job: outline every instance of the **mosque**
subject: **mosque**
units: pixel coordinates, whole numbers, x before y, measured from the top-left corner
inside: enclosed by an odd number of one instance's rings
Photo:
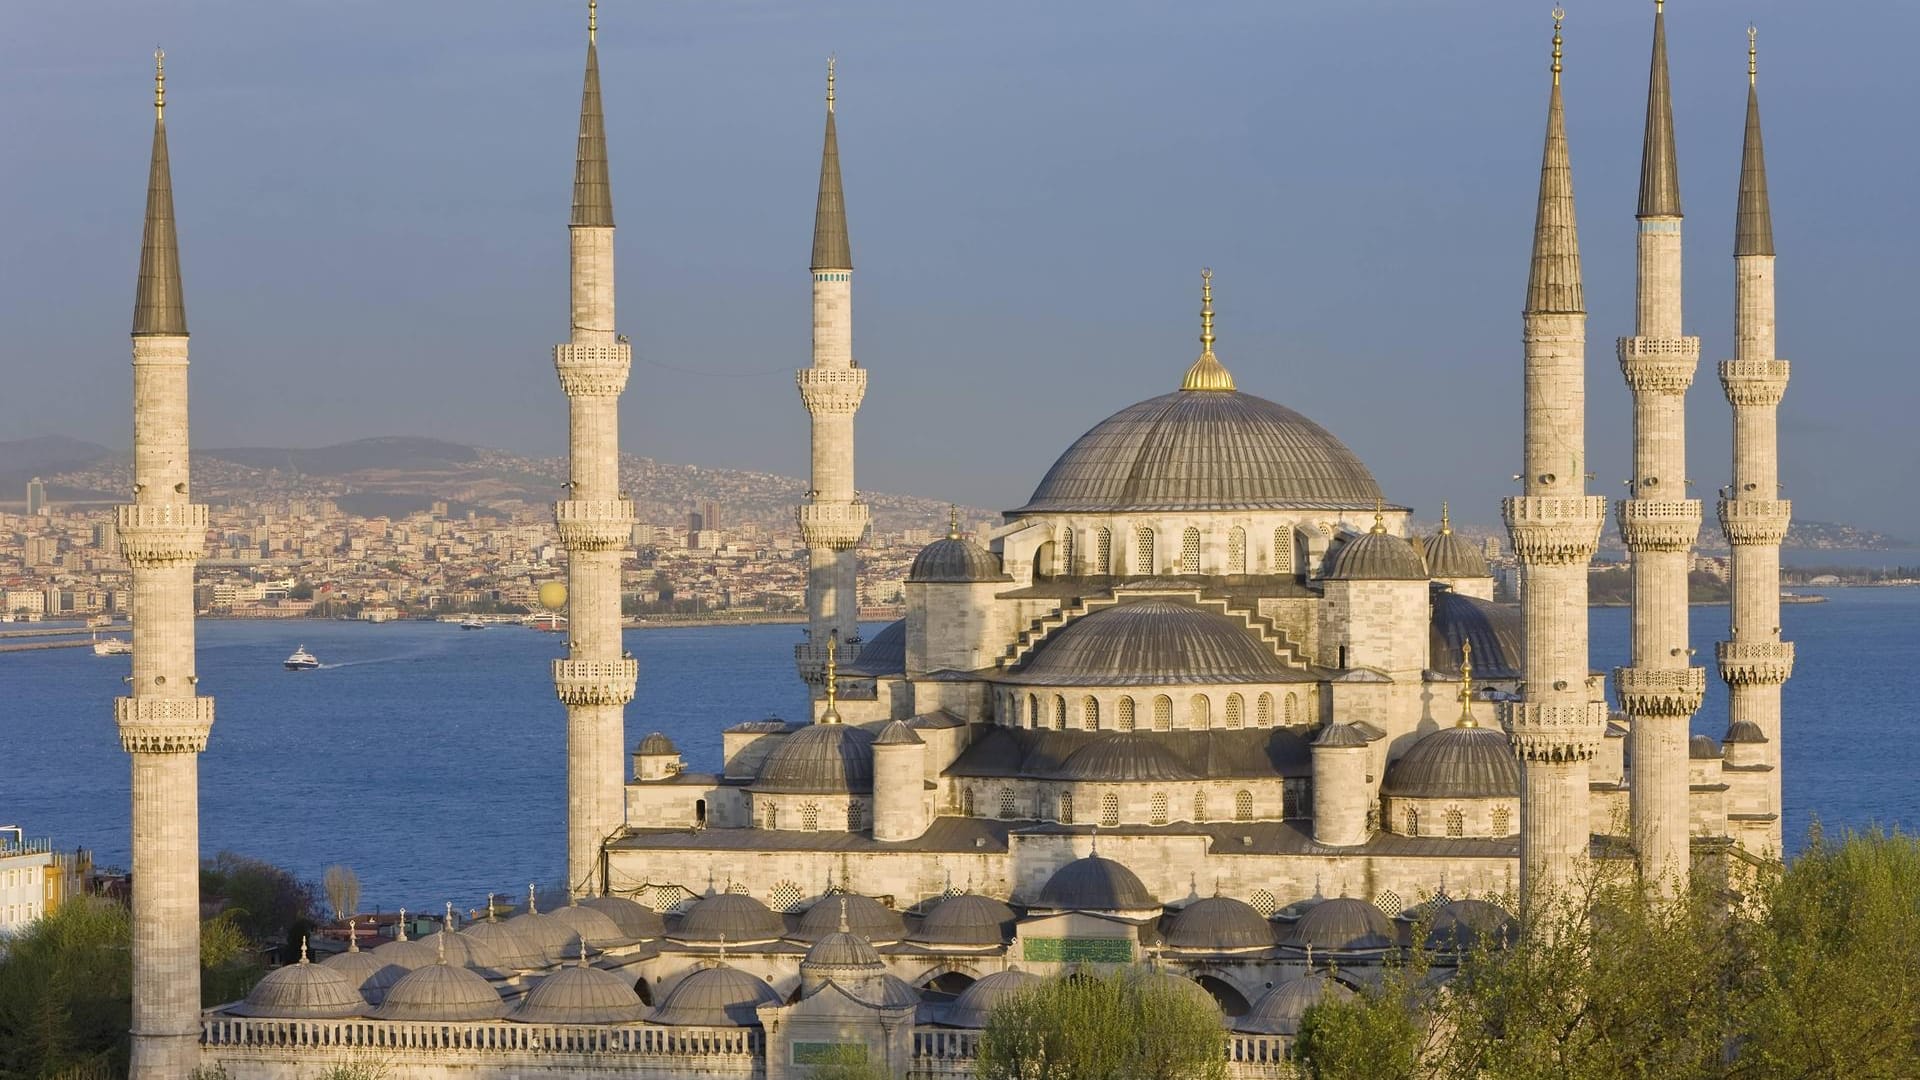
[[[830,69],[813,253],[814,358],[796,379],[813,424],[811,488],[796,517],[810,556],[809,627],[794,656],[815,702],[810,722],[750,721],[727,728],[719,767],[702,772],[658,732],[627,750],[623,715],[640,672],[619,643],[619,569],[633,514],[617,483],[617,405],[631,358],[614,313],[613,206],[593,18],[590,22],[571,223],[571,336],[553,352],[571,418],[572,480],[554,514],[569,560],[570,648],[551,673],[568,715],[568,905],[475,919],[463,928],[276,969],[244,1001],[199,1008],[196,768],[214,710],[195,690],[191,582],[207,520],[187,485],[186,332],[165,136],[162,80],[134,327],[136,482],[119,527],[135,576],[134,680],[116,715],[134,767],[135,1076],[297,1077],[307,1067],[373,1061],[394,1077],[563,1075],[803,1077],[826,1052],[851,1045],[890,1076],[968,1077],[987,1012],[1025,987],[1084,965],[1126,965],[1219,1008],[1232,1075],[1277,1077],[1305,1009],[1364,983],[1396,951],[1428,948],[1444,965],[1464,947],[1514,934],[1516,912],[1554,901],[1595,858],[1631,860],[1651,887],[1672,890],[1711,862],[1768,860],[1780,850],[1780,690],[1793,661],[1778,629],[1778,550],[1791,510],[1778,496],[1774,419],[1788,367],[1773,355],[1773,248],[1752,56],[1736,236],[1737,352],[1719,370],[1736,421],[1733,477],[1718,512],[1735,554],[1731,631],[1715,659],[1733,698],[1725,740],[1688,736],[1707,678],[1687,647],[1687,569],[1703,513],[1684,488],[1684,401],[1700,351],[1681,323],[1681,214],[1663,13],[1656,13],[1639,213],[1638,325],[1617,352],[1636,409],[1632,497],[1615,504],[1585,492],[1585,316],[1556,20],[1548,120],[1524,321],[1522,490],[1502,507],[1523,579],[1519,606],[1496,604],[1486,558],[1447,526],[1422,536],[1346,444],[1306,416],[1240,388],[1216,342],[1211,273],[1202,273],[1199,357],[1169,364],[1165,388],[1089,427],[981,544],[955,526],[913,562],[905,618],[863,640],[854,619],[857,557],[869,520],[854,484],[853,430],[870,371],[853,358],[851,251]],[[1588,666],[1587,569],[1608,511],[1617,513],[1636,576],[1632,664],[1609,676]]]

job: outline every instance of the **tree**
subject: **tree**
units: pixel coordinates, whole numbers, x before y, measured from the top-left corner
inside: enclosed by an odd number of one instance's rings
[[[337,864],[326,868],[323,877],[323,887],[337,922],[357,914],[361,889],[357,874],[349,867]]]
[[[1182,991],[1155,974],[1136,969],[1102,975],[1078,974],[1043,982],[1005,1001],[991,1012],[979,1043],[977,1074],[982,1080],[1223,1080],[1227,1074],[1220,1012],[1199,994]]]
[[[239,928],[252,940],[263,945],[282,944],[291,940],[291,931],[298,925],[310,922],[315,905],[313,885],[300,881],[288,871],[260,860],[223,850],[202,866],[201,893],[203,900],[224,900],[227,906],[238,911],[236,917]]]
[[[863,1043],[835,1045],[809,1057],[810,1068],[804,1075],[809,1080],[893,1080],[892,1074],[882,1065],[871,1060]]]

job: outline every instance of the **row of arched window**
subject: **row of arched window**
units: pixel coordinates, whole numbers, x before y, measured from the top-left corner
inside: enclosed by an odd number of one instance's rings
[[[1255,799],[1251,790],[1243,789],[1234,792],[1230,819],[1217,819],[1211,816],[1208,792],[1203,789],[1194,792],[1191,820],[1198,824],[1216,820],[1253,821],[1255,814]],[[1295,789],[1295,781],[1287,780],[1283,789],[1282,819],[1310,818],[1311,801],[1306,788]],[[1105,828],[1120,825],[1120,802],[1118,793],[1109,791],[1099,796],[1097,823]],[[1170,823],[1172,810],[1170,794],[1156,791],[1149,798],[1148,824],[1163,825]],[[999,788],[997,799],[997,817],[1012,820],[1020,815],[1015,790],[1010,786]],[[1055,802],[1055,817],[1062,824],[1077,824],[1074,792],[1067,790],[1059,793]],[[967,817],[977,816],[979,808],[975,789],[966,787],[961,794],[961,814]]]
[[[803,831],[818,831],[821,827],[821,810],[817,804],[809,802],[799,805],[800,826]],[[864,805],[856,799],[848,804],[845,811],[845,827],[848,832],[858,832],[865,828]],[[768,802],[762,814],[763,828],[776,830],[779,826],[779,808],[776,803]]]
[[[1077,718],[1079,728],[1090,731],[1102,730],[1101,701],[1093,695],[1081,696],[1077,710],[1071,709],[1067,696],[1054,693],[1049,701],[1039,693],[1027,694],[1023,716],[1016,716],[1014,726],[1067,730]],[[1279,702],[1282,712],[1275,717],[1276,698],[1271,692],[1262,692],[1255,697],[1251,727],[1270,728],[1277,722],[1287,727],[1303,723],[1299,694],[1288,691]],[[1213,702],[1208,694],[1192,694],[1187,701],[1187,729],[1204,730],[1214,726]],[[1222,725],[1230,731],[1248,727],[1246,697],[1238,692],[1226,695]],[[1114,703],[1113,728],[1122,731],[1135,731],[1139,722],[1135,698],[1121,695]],[[1168,731],[1173,729],[1174,704],[1170,695],[1157,695],[1150,701],[1152,730]]]
[[[1442,818],[1444,835],[1450,837],[1463,837],[1465,833],[1464,813],[1459,807],[1449,807],[1443,813]],[[1501,837],[1509,835],[1511,830],[1511,810],[1504,806],[1497,806],[1492,809],[1491,818],[1492,836]],[[1417,807],[1408,806],[1404,812],[1405,834],[1419,836],[1420,815]]]
[[[1112,530],[1104,525],[1090,530],[1091,548],[1084,566],[1077,559],[1076,530],[1061,529],[1057,543],[1058,566],[1067,575],[1145,575],[1166,572],[1185,574],[1247,574],[1251,551],[1246,530],[1238,525],[1228,530],[1224,565],[1205,566],[1201,530],[1189,526],[1182,531],[1176,562],[1163,568],[1157,561],[1157,532],[1151,525],[1139,525],[1132,530],[1132,544],[1116,547]],[[1295,531],[1287,525],[1273,529],[1268,565],[1270,573],[1290,573],[1294,571]]]

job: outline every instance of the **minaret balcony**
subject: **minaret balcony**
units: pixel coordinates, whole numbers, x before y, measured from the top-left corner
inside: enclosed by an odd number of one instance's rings
[[[809,367],[796,372],[796,381],[804,403],[811,415],[842,415],[854,413],[863,401],[868,379],[867,369],[857,367],[836,368]]]
[[[1553,703],[1524,701],[1501,702],[1500,710],[1501,721],[1512,739],[1517,753],[1524,762],[1555,763],[1592,760],[1605,734],[1607,722],[1607,708],[1604,702]]]
[[[1700,355],[1700,339],[1696,337],[1663,338],[1643,337],[1622,337],[1617,341],[1617,352],[1622,372],[1631,391],[1661,394],[1682,394],[1689,388],[1695,376]]]
[[[1795,654],[1792,642],[1754,642],[1722,641],[1715,646],[1721,677],[1729,686],[1779,686],[1791,677]]]
[[[565,705],[623,705],[631,701],[635,693],[638,671],[638,660],[629,657],[612,660],[557,659],[553,663],[553,675],[557,696]]]
[[[1791,522],[1791,500],[1721,499],[1718,509],[1721,526],[1731,546],[1778,546],[1784,541]]]
[[[129,753],[167,754],[174,753],[199,753],[205,750],[214,715],[214,701],[211,697],[165,698],[137,696],[115,698],[115,718],[123,749]]]
[[[804,543],[810,548],[823,548],[837,551],[853,549],[864,540],[870,524],[870,508],[864,502],[855,501],[842,503],[809,503],[800,505],[795,512]]]
[[[631,363],[631,347],[626,342],[597,345],[565,344],[554,346],[554,361],[564,393],[570,397],[617,397],[626,385]]]
[[[1606,516],[1607,500],[1602,496],[1516,496],[1503,500],[1503,514],[1516,557],[1522,562],[1540,564],[1569,564],[1589,561],[1597,548],[1599,535]]]
[[[1624,499],[1619,502],[1618,521],[1623,540],[1631,552],[1682,552],[1691,548],[1698,538],[1702,517],[1702,507],[1699,500],[1672,500]]]
[[[565,500],[554,503],[556,523],[563,547],[570,551],[609,551],[630,546],[635,513],[630,499],[620,498],[607,500]]]
[[[121,551],[130,564],[136,567],[161,566],[198,560],[202,556],[209,520],[207,506],[200,504],[176,503],[135,503],[116,506],[115,513]]]
[[[1614,670],[1615,687],[1623,710],[1632,717],[1686,718],[1698,711],[1704,696],[1706,684],[1705,669],[1700,667],[1661,669],[1634,667],[1621,667]]]
[[[1720,378],[1729,403],[1736,407],[1776,407],[1782,399],[1789,380],[1790,366],[1788,361],[1775,359],[1771,360],[1724,360],[1719,365]]]

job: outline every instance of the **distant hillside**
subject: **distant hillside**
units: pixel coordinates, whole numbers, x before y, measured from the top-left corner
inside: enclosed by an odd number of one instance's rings
[[[0,441],[0,506],[17,502],[24,505],[26,486],[36,476],[49,480],[49,495],[56,499],[80,498],[82,493],[66,489],[54,479],[58,474],[83,467],[111,455],[113,451],[99,444],[58,436],[44,436],[14,441]]]
[[[246,448],[212,449],[197,452],[195,456],[217,459],[252,468],[288,471],[306,475],[335,476],[366,470],[400,471],[435,470],[464,467],[476,461],[481,452],[473,447],[432,439],[404,436],[391,436],[366,439],[314,449]]]

